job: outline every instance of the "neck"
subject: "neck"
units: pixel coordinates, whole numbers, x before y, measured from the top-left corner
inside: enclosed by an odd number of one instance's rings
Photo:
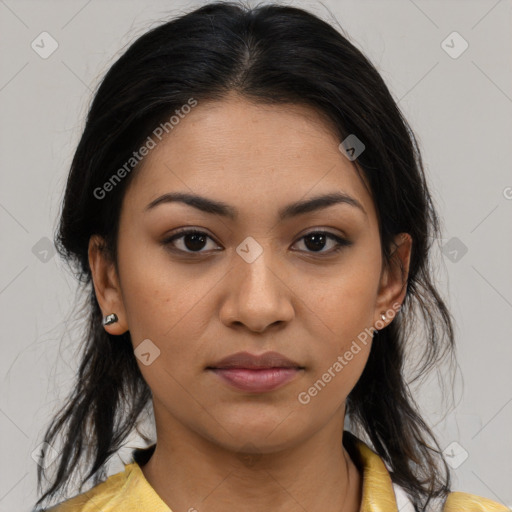
[[[359,512],[362,498],[362,476],[342,443],[343,416],[339,415],[322,429],[295,447],[277,452],[261,454],[253,446],[253,453],[235,453],[212,442],[183,427],[179,422],[166,420],[166,432],[157,432],[158,441],[153,456],[142,468],[145,477],[163,501],[173,510],[220,512],[233,507],[249,512],[272,510],[276,512],[294,512],[300,509],[315,512],[329,510],[339,512]]]

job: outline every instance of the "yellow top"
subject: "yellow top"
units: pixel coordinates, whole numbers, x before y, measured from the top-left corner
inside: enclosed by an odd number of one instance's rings
[[[146,480],[139,464],[134,456],[133,461],[125,466],[125,470],[109,477],[89,490],[70,499],[48,510],[50,512],[172,512]],[[355,463],[362,472],[363,478],[362,501],[360,512],[399,512],[397,501],[398,492],[405,496],[392,481],[390,474],[381,457],[362,441],[349,432],[344,430],[343,441]],[[462,492],[450,492],[441,512],[512,512],[508,507],[486,498]],[[400,507],[400,510],[414,510],[411,503],[410,508]],[[147,451],[153,450],[151,446]]]

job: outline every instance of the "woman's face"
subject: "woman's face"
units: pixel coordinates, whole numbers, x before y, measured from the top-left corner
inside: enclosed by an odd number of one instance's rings
[[[129,330],[140,370],[152,391],[158,430],[173,424],[233,451],[251,442],[263,453],[297,445],[332,422],[342,423],[346,398],[362,374],[371,346],[371,336],[363,335],[393,304],[402,302],[405,291],[398,273],[384,272],[376,212],[371,197],[356,172],[354,165],[338,148],[340,142],[313,110],[299,106],[258,106],[234,96],[221,102],[198,103],[148,155],[127,190],[122,204],[118,242],[118,274],[91,244],[90,258],[98,298],[104,314],[116,312],[119,322],[105,328],[115,335]],[[274,370],[273,388],[269,370],[220,370],[219,360],[240,352],[258,355],[274,350],[297,364],[301,369]],[[159,200],[163,195],[177,193],[199,196],[205,201],[223,204],[230,215],[168,200]],[[328,194],[342,194],[352,199],[322,207],[291,207]],[[182,228],[200,231],[202,236],[186,235],[170,240]],[[408,268],[408,242],[397,252]],[[348,241],[348,245],[340,245],[335,237]],[[227,378],[238,379],[238,387]]]

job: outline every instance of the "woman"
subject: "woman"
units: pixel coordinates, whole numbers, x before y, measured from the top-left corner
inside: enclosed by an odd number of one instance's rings
[[[376,70],[361,53],[331,26],[301,9],[272,5],[249,9],[235,4],[212,3],[156,28],[139,38],[111,68],[96,94],[69,174],[57,243],[90,293],[90,323],[75,391],[44,436],[50,446],[60,434],[64,439],[53,479],[41,499],[62,502],[51,511],[217,511],[235,508],[247,511],[471,511],[508,510],[504,506],[484,498],[451,491],[449,471],[437,441],[415,408],[402,369],[415,317],[424,321],[425,347],[420,375],[453,351],[452,318],[432,282],[427,252],[440,230],[414,136]],[[156,438],[147,449],[137,449],[123,471],[106,478],[105,464],[122,446],[148,404],[154,411]],[[87,467],[86,481],[93,477],[94,488],[70,498],[63,494],[77,465]]]

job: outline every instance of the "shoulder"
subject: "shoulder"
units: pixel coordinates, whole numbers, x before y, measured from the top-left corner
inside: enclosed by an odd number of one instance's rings
[[[495,501],[477,495],[461,492],[451,492],[448,496],[443,509],[443,512],[511,512],[510,508]]]
[[[130,462],[124,466],[124,470],[109,477],[87,491],[42,512],[116,512],[121,510],[125,512],[139,512],[143,511],[160,512],[171,512],[169,508],[151,486],[145,477],[140,464],[149,457],[154,447],[142,449],[136,449]]]
[[[75,496],[44,511],[45,512],[96,512],[100,510],[103,512],[110,512],[117,503],[118,499],[123,493],[131,473],[131,466],[126,466],[125,470],[110,476],[104,481],[96,485],[87,491]]]
[[[363,475],[363,506],[361,510],[372,512],[383,510],[406,512],[417,512],[411,500],[403,487],[393,481],[391,467],[376,451],[349,431],[344,431],[344,444],[362,471]],[[429,503],[429,512],[512,512],[512,509],[495,501],[476,495],[462,492],[450,491],[445,499],[439,497],[431,499]]]
[[[443,505],[439,499],[433,501],[431,509],[436,512],[512,512],[511,509],[495,501],[477,495],[461,492],[450,492],[447,497]],[[393,488],[396,497],[397,509],[401,512],[416,512],[412,502],[402,487],[393,482]]]

